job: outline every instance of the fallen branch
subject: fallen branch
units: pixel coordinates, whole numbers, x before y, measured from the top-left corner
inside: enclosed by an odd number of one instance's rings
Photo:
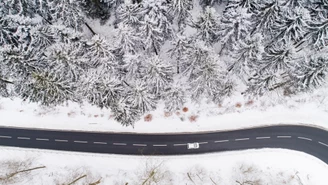
[[[82,179],[86,177],[88,175],[85,175],[81,176],[76,179],[70,183],[66,185],[71,185]]]
[[[39,166],[41,167],[37,167],[29,169],[18,171],[10,174],[3,178],[0,178],[0,180],[3,180],[11,178],[20,173],[28,172],[31,171],[39,169],[45,168],[45,166]]]
[[[101,177],[99,180],[93,183],[88,184],[90,185],[96,185],[100,184],[101,180]]]

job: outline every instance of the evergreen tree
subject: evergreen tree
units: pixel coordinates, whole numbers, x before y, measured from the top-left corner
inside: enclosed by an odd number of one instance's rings
[[[15,86],[15,92],[21,96],[24,100],[28,100],[32,102],[38,102],[42,105],[50,106],[53,105],[58,105],[63,103],[69,100],[73,101],[75,100],[74,95],[74,90],[76,89],[75,84],[69,81],[69,79],[63,78],[59,76],[55,73],[41,72],[33,72],[28,79],[25,79]]]
[[[158,96],[162,94],[163,92],[167,87],[173,80],[173,71],[172,66],[165,61],[161,60],[158,56],[154,56],[150,58],[149,58],[144,65],[145,70],[144,68],[143,74],[144,74],[143,78],[147,83],[152,90],[150,91],[154,94]]]
[[[221,42],[221,46],[220,55],[225,50],[231,51],[233,44],[240,40],[245,38],[249,33],[252,23],[250,20],[251,16],[251,14],[247,13],[247,9],[238,8],[236,9],[226,9],[221,20],[221,28],[219,32],[219,38]]]
[[[174,16],[176,20],[177,20],[179,29],[181,30],[181,28],[185,26],[186,19],[190,17],[191,16],[189,11],[193,8],[193,1],[191,0],[170,0],[168,6],[168,10],[173,18]]]
[[[227,6],[226,5],[226,10],[229,9],[235,9],[239,8],[246,9],[248,13],[255,13],[258,8],[258,6],[257,8],[258,2],[255,0],[229,0]]]
[[[88,102],[101,108],[108,108],[113,107],[118,99],[122,98],[122,97],[124,90],[122,84],[118,79],[114,78],[112,78],[108,75],[101,75],[91,79],[85,84],[81,90],[88,101]],[[85,90],[85,87],[87,87],[87,90]]]
[[[121,4],[116,11],[117,17],[117,23],[120,23],[125,26],[129,26],[134,27],[140,24],[143,14],[140,4],[124,3],[125,4]]]
[[[215,5],[216,4],[220,4],[225,0],[200,0],[199,3],[202,7],[205,7],[210,6],[211,7]]]
[[[84,11],[89,17],[95,19],[99,18],[103,24],[110,18],[111,13],[110,8],[111,8],[110,3],[109,1],[105,0],[82,0],[80,3],[80,5]]]
[[[245,77],[248,77],[253,69],[258,67],[258,64],[260,60],[261,62],[263,51],[264,53],[264,48],[262,45],[262,36],[261,34],[257,34],[249,38],[248,36],[245,40],[246,41],[241,40],[235,44],[233,50],[230,55],[230,56],[232,60],[227,61],[228,65],[228,71],[235,75],[239,76],[242,80],[245,80]]]
[[[328,71],[328,57],[323,54],[317,54],[309,57],[309,59],[297,64],[295,69],[291,74],[294,85],[299,88],[297,89],[304,90],[311,90],[317,88],[323,84],[326,83],[327,79]]]
[[[275,36],[272,42],[272,43],[276,41],[282,39],[286,41],[284,42],[297,42],[304,37],[309,27],[307,23],[307,22],[310,18],[310,14],[309,13],[305,8],[301,8],[297,7],[297,8],[291,10],[286,8],[282,11],[280,17],[276,19],[276,21],[272,28],[273,28],[274,32],[275,32]]]
[[[72,28],[76,30],[81,30],[84,22],[83,15],[83,13],[80,6],[79,7],[78,1],[72,0],[53,0],[55,1],[50,1],[49,4],[50,9],[49,10],[51,18],[51,22],[57,22],[66,26]]]
[[[130,102],[125,98],[119,98],[121,99],[117,100],[113,106],[111,106],[111,111],[112,111],[114,115],[114,119],[120,123],[124,126],[133,126],[135,122],[139,120],[141,115],[140,110],[135,107],[131,106]]]
[[[127,98],[127,102],[129,102],[132,107],[138,110],[143,114],[156,108],[157,101],[155,95],[151,93],[151,91],[148,86],[147,83],[141,80],[136,80],[136,82],[134,84],[130,84],[130,86],[128,88],[126,96]]]
[[[173,48],[169,49],[167,52],[169,53],[172,60],[170,61],[174,62],[173,65],[176,66],[176,73],[179,74],[181,70],[181,61],[184,60],[187,50],[192,47],[192,39],[190,38],[186,38],[186,37],[181,35],[177,35],[173,41],[172,40],[172,44]]]
[[[219,23],[219,18],[214,8],[206,7],[204,11],[193,25],[196,29],[197,27],[197,36],[201,38],[203,40],[211,44],[217,41],[218,41],[218,34],[220,22]]]
[[[184,87],[183,89],[184,84],[179,83],[181,82],[174,81],[165,91],[163,95],[164,99],[165,106],[165,110],[170,112],[178,110],[182,108],[186,101],[186,93]]]
[[[110,44],[111,42],[107,39],[98,35],[94,35],[87,43],[86,41],[86,50],[85,57],[89,59],[90,65],[93,68],[101,66],[101,68],[105,69],[109,69],[114,68],[116,59],[114,53],[113,54],[114,49]]]
[[[144,48],[144,46],[142,42],[142,34],[137,31],[136,29],[131,27],[132,26],[121,24],[121,22],[118,26],[119,32],[116,45],[118,48],[121,54],[129,53],[134,54],[136,54]]]

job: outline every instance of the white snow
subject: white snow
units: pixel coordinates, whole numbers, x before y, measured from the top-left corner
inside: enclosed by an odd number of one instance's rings
[[[261,98],[252,100],[247,99],[240,95],[235,95],[228,99],[220,105],[203,102],[200,106],[189,102],[185,105],[188,109],[188,112],[178,111],[174,112],[169,116],[165,115],[162,103],[155,111],[150,112],[152,115],[152,121],[148,122],[142,119],[135,124],[135,127],[123,127],[117,122],[113,118],[110,111],[106,109],[102,110],[86,103],[82,106],[75,103],[68,103],[68,105],[51,108],[40,107],[36,104],[32,103],[23,102],[19,99],[12,99],[4,98],[0,99],[0,108],[1,126],[9,126],[33,128],[39,128],[69,130],[101,131],[106,132],[126,132],[149,133],[183,132],[227,130],[254,127],[267,125],[288,124],[305,124],[324,128],[328,129],[328,92],[326,87],[312,92],[311,95],[305,93],[291,97],[279,95],[272,95],[265,98]],[[193,122],[189,120],[190,116],[197,116],[196,120]]]
[[[187,176],[187,172],[191,174],[196,173],[201,176],[203,180],[201,184],[211,184],[209,177],[220,182],[217,184],[235,184],[235,181],[243,179],[240,169],[241,165],[245,168],[251,167],[253,171],[243,178],[251,179],[262,179],[263,184],[280,185],[285,183],[289,185],[300,185],[299,180],[305,185],[326,185],[326,174],[328,174],[328,166],[316,158],[301,152],[292,151],[281,149],[272,149],[250,150],[234,152],[227,152],[216,154],[158,157],[134,156],[114,155],[92,154],[69,152],[62,152],[46,150],[28,149],[23,149],[7,147],[0,147],[0,162],[8,160],[20,160],[33,159],[32,167],[45,165],[46,168],[32,172],[30,177],[16,184],[54,184],[54,180],[64,181],[70,175],[68,172],[84,173],[86,168],[97,180],[101,178],[101,184],[109,184],[114,185],[119,182],[133,184],[138,180],[138,176],[144,169],[146,164],[158,164],[162,163],[162,171],[168,171],[172,180],[172,184],[193,184]],[[199,178],[194,178],[195,181],[200,182]],[[5,173],[0,170],[1,174]]]

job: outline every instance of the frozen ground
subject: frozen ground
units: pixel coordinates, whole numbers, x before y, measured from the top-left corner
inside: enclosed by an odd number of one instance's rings
[[[47,151],[32,149],[20,149],[8,147],[0,147],[0,168],[4,168],[3,162],[5,161],[14,163],[18,161],[29,161],[31,162],[27,165],[20,168],[31,168],[41,166],[46,168],[33,171],[25,174],[23,173],[18,177],[14,178],[10,184],[33,184],[44,185],[60,183],[66,184],[80,176],[88,175],[75,184],[84,184],[101,180],[100,184],[117,185],[123,185],[127,183],[130,185],[141,184],[146,180],[154,167],[156,167],[154,178],[160,179],[157,185],[184,184],[189,185],[195,184],[199,185],[222,184],[238,185],[237,180],[238,182],[249,181],[258,181],[260,185],[264,184],[275,185],[327,185],[328,166],[319,160],[309,155],[299,152],[280,149],[271,149],[251,150],[236,152],[227,152],[216,154],[197,155],[161,157],[146,157],[114,155],[88,154],[67,152]],[[0,177],[4,177],[6,170],[16,171],[10,168],[0,169]]]
[[[202,131],[225,130],[236,129],[275,124],[306,124],[328,128],[328,88],[321,88],[310,94],[302,94],[290,97],[277,94],[273,94],[265,98],[253,99],[248,99],[240,95],[233,96],[219,105],[211,104],[204,102],[200,105],[195,105],[191,103],[185,104],[189,111],[185,112],[182,110],[170,113],[165,113],[162,106],[158,107],[157,110],[150,112],[152,116],[152,121],[143,118],[136,123],[134,128],[130,127],[123,127],[117,122],[113,118],[109,110],[103,110],[85,103],[83,106],[73,103],[68,103],[67,105],[54,108],[47,108],[41,107],[36,104],[25,102],[19,99],[8,99],[4,98],[0,99],[0,110],[1,126],[13,126],[35,128],[60,129],[67,130],[81,130],[111,132],[135,132],[142,133],[185,132]]]

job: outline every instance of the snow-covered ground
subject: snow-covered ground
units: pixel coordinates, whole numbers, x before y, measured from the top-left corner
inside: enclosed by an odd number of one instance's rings
[[[271,149],[251,150],[236,152],[226,152],[218,154],[194,155],[183,156],[157,157],[128,156],[116,155],[90,154],[66,152],[48,151],[32,149],[22,149],[7,147],[0,147],[0,177],[3,177],[6,172],[16,170],[8,168],[4,170],[4,161],[14,162],[28,160],[30,163],[24,168],[31,168],[41,166],[45,166],[46,168],[33,171],[27,174],[23,173],[11,183],[14,184],[33,184],[44,185],[60,183],[64,184],[74,180],[76,178],[86,174],[88,176],[81,180],[78,184],[86,184],[86,181],[94,182],[100,179],[101,184],[116,185],[122,185],[128,183],[129,185],[142,184],[149,175],[152,168],[158,166],[154,178],[163,179],[156,185],[185,184],[189,185],[194,184],[200,185],[221,184],[237,184],[236,181],[260,181],[259,185],[265,184],[274,185],[327,185],[328,166],[319,160],[309,155],[299,152],[280,149]]]
[[[8,99],[4,98],[0,99],[0,108],[1,126],[13,126],[35,128],[40,128],[70,130],[83,130],[92,131],[115,132],[161,133],[166,132],[189,132],[202,131],[225,130],[245,128],[274,124],[304,124],[328,128],[328,88],[324,87],[309,94],[302,94],[290,97],[277,94],[273,94],[264,98],[254,99],[250,100],[240,95],[235,95],[225,101],[221,105],[209,104],[204,102],[200,105],[189,103],[185,105],[189,110],[185,112],[182,110],[170,113],[164,113],[162,105],[148,114],[152,115],[152,121],[143,118],[136,123],[134,127],[123,127],[117,122],[113,118],[110,111],[106,109],[102,110],[89,104],[79,105],[71,102],[67,105],[54,108],[45,108],[33,103],[23,102],[19,99]]]

